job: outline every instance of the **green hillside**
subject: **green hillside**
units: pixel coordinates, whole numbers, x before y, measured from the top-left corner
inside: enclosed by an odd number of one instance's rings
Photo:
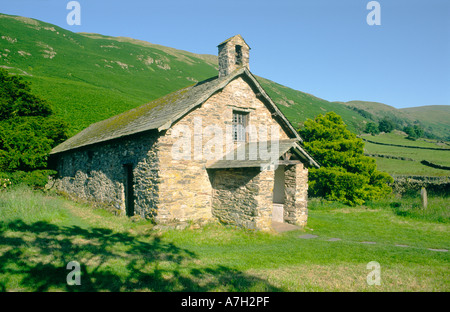
[[[363,101],[350,101],[348,102],[342,103],[351,108],[361,109],[368,112],[373,115],[375,120],[379,120],[385,117],[387,117],[397,122],[403,126],[410,124],[419,124],[429,133],[434,134],[436,137],[449,140],[450,138],[450,106],[440,105],[415,107],[399,109],[393,107],[382,103]]]
[[[258,78],[261,84],[270,96],[294,126],[296,129],[308,118],[312,119],[319,114],[324,114],[328,112],[333,111],[340,115],[348,126],[349,130],[355,133],[360,133],[365,127],[365,123],[370,121],[346,106],[340,103],[327,101],[306,93],[289,88],[263,78]]]
[[[440,105],[435,105],[431,106],[426,106],[406,108],[399,110],[408,116],[412,120],[418,120],[422,125],[423,123],[425,129],[429,129],[431,132],[435,133],[440,137],[450,139],[450,106]]]
[[[419,139],[415,141],[409,140],[405,134],[399,131],[394,131],[391,133],[381,134],[376,136],[366,135],[361,137],[365,140],[365,153],[375,158],[379,170],[387,172],[394,176],[419,176],[450,177],[450,171],[448,170],[431,167],[421,162],[424,160],[439,166],[450,167],[450,144],[437,140],[433,140]]]
[[[69,122],[72,136],[92,123],[112,116],[194,83],[217,75],[217,57],[212,55],[200,55],[129,38],[104,36],[99,34],[73,33],[54,25],[23,17],[0,15],[0,27],[2,31],[0,42],[0,65],[15,73],[22,75],[33,84],[33,89],[51,102],[57,114]],[[263,78],[258,78],[264,88],[296,127],[308,118],[313,118],[318,114],[334,111],[343,116],[352,131],[357,132],[365,119],[342,104],[329,102],[308,94],[288,88]]]
[[[23,76],[32,83],[33,90],[51,103],[56,113],[70,124],[70,136],[75,134],[91,124],[130,109],[197,82],[217,75],[217,56],[196,54],[130,38],[120,37],[112,37],[88,33],[74,33],[51,24],[23,17],[0,14],[0,66],[12,72]],[[263,87],[296,128],[307,119],[331,111],[341,115],[351,131],[359,134],[371,120],[353,108],[359,107],[373,114],[379,119],[388,114],[406,120],[418,120],[439,137],[446,137],[450,132],[449,118],[444,113],[435,118],[435,109],[429,110],[425,107],[420,110],[414,109],[399,110],[380,103],[354,101],[346,103],[329,102],[309,94],[286,87],[261,77],[257,77]]]
[[[197,55],[190,53],[152,47],[124,41],[111,40],[107,37],[92,38],[84,35],[73,33],[53,25],[26,18],[0,15],[0,27],[2,31],[0,39],[0,65],[12,72],[22,75],[31,82],[36,93],[49,100],[58,114],[70,123],[72,135],[93,123],[143,104],[166,94],[215,75],[217,71],[214,65]]]

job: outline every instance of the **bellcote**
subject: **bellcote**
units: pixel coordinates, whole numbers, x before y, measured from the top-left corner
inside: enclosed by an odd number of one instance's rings
[[[219,72],[219,77],[225,76],[231,73],[236,69],[244,66],[249,68],[249,52],[250,48],[244,40],[241,35],[235,35],[218,45]]]

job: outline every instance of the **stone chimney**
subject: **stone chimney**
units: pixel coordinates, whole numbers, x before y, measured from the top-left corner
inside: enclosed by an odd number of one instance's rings
[[[250,48],[243,39],[241,35],[235,35],[218,45],[219,69],[219,77],[222,77],[228,75],[236,69],[244,66],[249,68],[249,52]]]

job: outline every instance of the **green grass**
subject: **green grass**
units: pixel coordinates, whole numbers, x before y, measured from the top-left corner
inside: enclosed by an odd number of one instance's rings
[[[376,162],[378,170],[386,172],[393,176],[422,176],[441,177],[445,177],[449,176],[449,171],[430,167],[424,165],[419,162],[407,161],[395,159],[391,159],[376,157]]]
[[[448,197],[429,197],[427,203],[427,208],[423,208],[420,196],[418,194],[415,196],[404,196],[400,198],[393,197],[382,201],[369,202],[365,204],[368,207],[374,209],[380,208],[392,210],[397,215],[412,219],[429,221],[450,224],[450,201]]]
[[[382,143],[410,146],[437,148],[442,148],[442,150],[419,149],[406,147],[381,145],[368,142],[365,142],[365,152],[371,154],[388,155],[398,157],[403,157],[413,159],[414,161],[377,157],[375,157],[378,169],[387,172],[392,175],[405,175],[436,176],[450,176],[450,170],[437,169],[427,166],[420,163],[423,159],[433,163],[445,166],[450,166],[450,150],[447,144],[438,141],[434,141],[420,139],[416,141],[407,140],[405,135],[395,131],[387,134],[382,134],[375,136],[364,136],[369,140]]]
[[[370,153],[375,153],[395,156],[400,157],[412,158],[413,159],[420,162],[422,160],[427,160],[434,163],[447,166],[450,166],[450,150],[433,150],[417,149],[404,147],[388,146],[375,144],[367,142],[365,144],[365,149]]]
[[[0,219],[4,222],[10,222],[16,220],[19,216],[22,221],[30,223],[41,221],[48,222],[52,221],[56,222],[66,220],[68,220],[69,216],[68,212],[60,208],[64,201],[59,198],[47,198],[42,196],[42,194],[35,192],[25,186],[20,186],[11,192],[2,192],[0,198]]]
[[[385,133],[374,136],[370,136],[368,135],[363,137],[371,141],[383,143],[387,144],[391,144],[407,146],[411,146],[431,148],[435,149],[438,148],[446,149],[450,150],[450,145],[448,145],[439,140],[435,140],[427,139],[420,138],[416,140],[408,140],[406,134],[397,130],[395,130],[389,133]]]
[[[401,208],[408,209],[412,199],[392,199],[351,208],[340,204],[317,200],[311,200],[308,226],[303,230],[282,233],[263,233],[212,223],[199,228],[193,224],[184,230],[159,231],[146,221],[135,222],[125,217],[117,217],[106,211],[49,194],[37,193],[22,187],[0,193],[1,220],[0,225],[0,289],[7,291],[450,291],[448,253],[428,249],[449,249],[448,201],[444,199],[430,199],[429,210],[446,203],[446,209],[432,213],[447,216],[442,219],[428,218],[418,215],[399,214],[396,210],[399,202]],[[81,265],[81,286],[66,285],[66,263],[77,260]],[[369,261],[378,261],[381,267],[381,286],[368,286],[366,280],[369,270],[365,267]],[[318,235],[315,239],[300,239],[306,233]],[[341,238],[331,243],[329,238]],[[377,244],[364,244],[365,240]],[[399,248],[396,244],[409,246]]]

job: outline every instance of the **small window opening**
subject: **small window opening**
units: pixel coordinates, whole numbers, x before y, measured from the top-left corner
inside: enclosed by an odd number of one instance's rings
[[[248,113],[246,112],[233,111],[232,129],[233,141],[238,142],[245,142],[246,140],[246,129],[248,122]]]
[[[242,63],[242,46],[238,45],[236,45],[235,48],[235,64],[238,65],[242,65],[243,61]]]

